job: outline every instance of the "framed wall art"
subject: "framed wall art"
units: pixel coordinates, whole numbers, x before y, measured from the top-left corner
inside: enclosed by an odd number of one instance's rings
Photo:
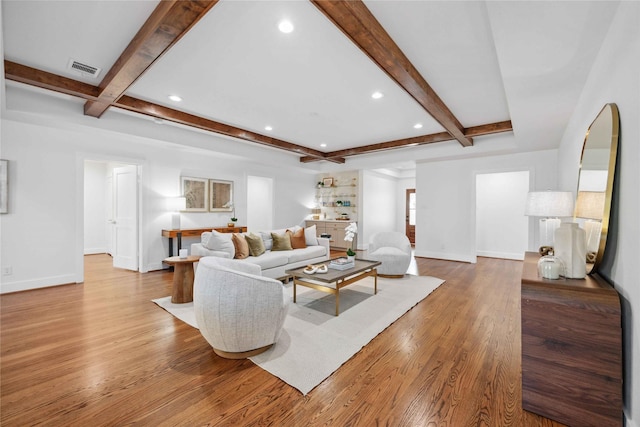
[[[217,180],[209,179],[210,189],[210,202],[209,211],[214,212],[231,212],[233,209],[233,181]]]
[[[323,187],[329,187],[333,186],[333,178],[329,177],[327,178],[323,178],[322,183],[323,183]]]
[[[191,177],[181,177],[181,191],[186,200],[186,205],[185,212],[208,212],[209,196],[209,192],[208,179]]]

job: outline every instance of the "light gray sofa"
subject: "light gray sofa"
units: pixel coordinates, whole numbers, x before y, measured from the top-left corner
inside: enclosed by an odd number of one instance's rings
[[[330,258],[330,239],[316,236],[315,225],[304,230],[305,240],[308,247],[283,251],[272,251],[269,240],[272,232],[283,236],[287,229],[283,229],[255,232],[251,233],[257,236],[261,236],[266,249],[265,253],[259,256],[250,256],[239,261],[245,262],[257,265],[261,268],[262,276],[279,279],[285,276],[286,270],[313,264],[327,262]],[[200,242],[191,244],[191,255],[210,256],[232,259],[236,253],[231,238],[231,234],[213,231],[202,233]],[[300,230],[300,226],[287,228],[293,231]]]

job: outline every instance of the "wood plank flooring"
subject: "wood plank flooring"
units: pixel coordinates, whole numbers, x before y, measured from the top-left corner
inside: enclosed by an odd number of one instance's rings
[[[172,272],[165,271],[142,274],[111,268],[111,259],[105,255],[86,256],[86,283],[10,294],[0,296],[0,424],[5,427],[32,425],[61,426],[151,425],[156,426],[422,426],[434,427],[485,426],[561,426],[555,422],[521,410],[520,279],[522,262],[482,258],[473,264],[418,258],[413,272],[443,278],[447,282],[397,321],[306,396],[247,360],[226,360],[215,355],[200,333],[156,306],[150,299],[171,295]]]

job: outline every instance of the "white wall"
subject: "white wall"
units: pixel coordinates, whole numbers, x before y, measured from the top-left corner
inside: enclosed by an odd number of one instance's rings
[[[417,163],[416,172],[416,184],[417,206],[415,255],[419,256],[470,262],[476,262],[476,241],[475,176],[479,173],[507,172],[529,170],[531,189],[555,189],[557,180],[556,168],[557,162],[557,150],[547,150],[529,153],[436,162]],[[533,241],[532,236],[538,229],[531,225],[529,233],[529,242]]]
[[[397,198],[398,198],[395,178],[372,171],[362,171],[362,183],[361,188],[362,194],[361,201],[360,216],[361,220],[359,224],[358,239],[358,249],[364,249],[368,248],[368,243],[371,236],[378,232],[396,230],[397,224]]]
[[[625,406],[626,426],[640,427],[640,197],[640,130],[639,126],[640,108],[640,2],[621,2],[616,16],[583,90],[578,107],[575,111],[564,134],[559,152],[559,179],[562,187],[575,189],[577,185],[579,159],[586,130],[604,105],[611,102],[616,103],[620,113],[619,167],[615,187],[616,197],[613,208],[606,254],[601,273],[610,280],[621,295],[623,311],[623,322],[625,390]]]
[[[106,223],[107,219],[106,214],[106,188],[107,164],[100,162],[86,161],[84,171],[84,254],[89,254],[106,253],[107,249]]]
[[[524,214],[524,210],[529,186],[529,171],[512,172],[481,174],[476,175],[476,247],[478,256],[523,260],[525,252],[528,246],[528,219]]]
[[[14,274],[2,277],[1,293],[81,281],[83,272],[84,210],[83,196],[84,160],[108,160],[141,165],[142,187],[141,237],[142,241],[142,271],[162,269],[162,261],[168,254],[168,240],[161,237],[161,230],[171,226],[171,215],[166,206],[166,198],[180,194],[180,175],[233,180],[237,204],[236,213],[240,219],[246,218],[246,175],[247,171],[274,179],[274,227],[285,227],[297,224],[308,214],[308,207],[313,199],[314,175],[289,168],[282,168],[280,164],[263,165],[216,157],[217,153],[193,152],[134,136],[87,128],[63,129],[42,125],[24,123],[3,118],[2,129],[2,154],[10,163],[10,213],[0,216],[2,231],[2,267],[11,266]],[[182,213],[182,228],[226,225],[229,214],[225,213]],[[183,247],[191,243],[183,240]]]

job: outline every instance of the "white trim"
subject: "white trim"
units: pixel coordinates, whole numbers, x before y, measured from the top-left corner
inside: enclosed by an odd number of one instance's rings
[[[439,259],[453,261],[467,262],[470,263],[475,264],[477,260],[475,255],[471,257],[467,254],[461,254],[438,252],[415,250],[413,254],[417,257],[421,257]]]
[[[75,274],[67,274],[69,275],[54,276],[24,281],[8,282],[3,280],[2,285],[0,288],[0,294],[22,291],[47,287],[76,284]]]
[[[504,252],[484,251],[478,251],[476,256],[483,257],[495,258],[504,259],[517,260],[521,261],[524,260],[524,253],[508,253]]]

